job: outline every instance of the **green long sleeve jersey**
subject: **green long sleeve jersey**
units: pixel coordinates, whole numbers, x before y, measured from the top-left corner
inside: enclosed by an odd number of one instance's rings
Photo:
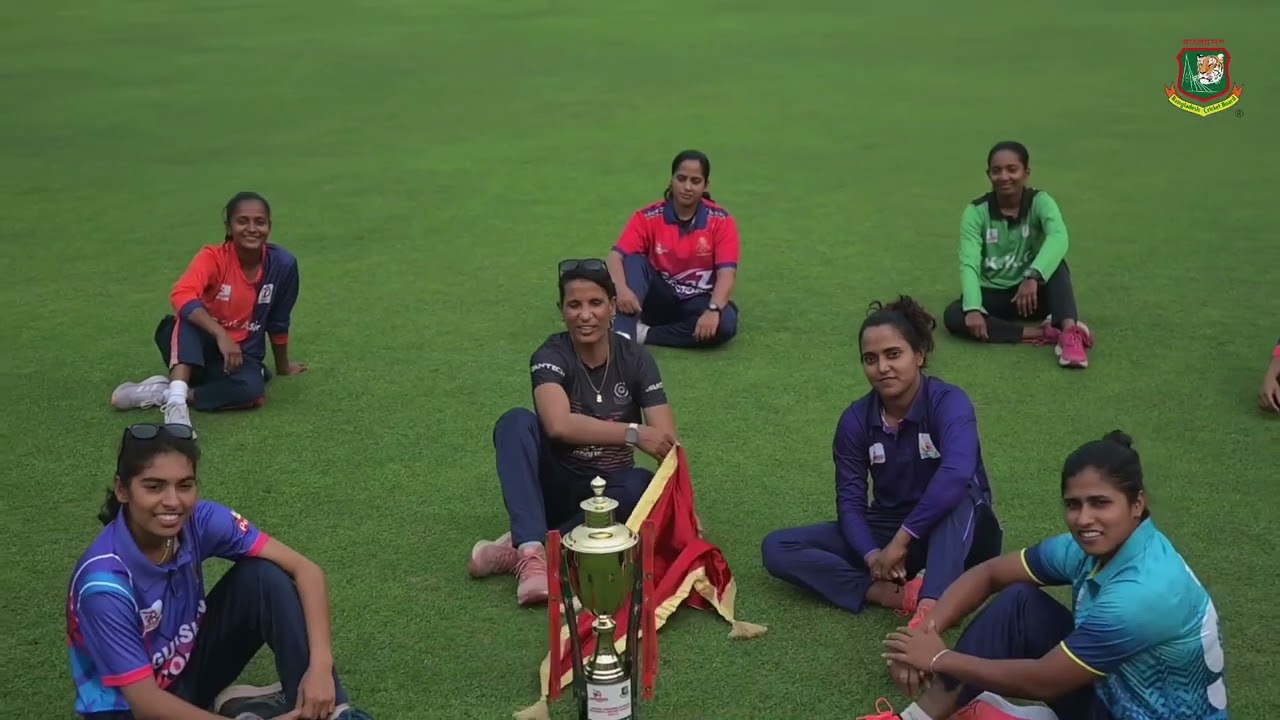
[[[959,250],[963,311],[983,311],[982,288],[1009,289],[1037,273],[1045,281],[1052,275],[1066,256],[1069,244],[1068,232],[1057,203],[1044,191],[1026,187],[1018,217],[1009,219],[1000,209],[994,192],[973,200],[965,209],[962,217]]]

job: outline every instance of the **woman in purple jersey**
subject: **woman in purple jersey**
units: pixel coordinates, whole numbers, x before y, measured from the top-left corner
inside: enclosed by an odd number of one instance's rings
[[[228,507],[200,498],[197,469],[200,454],[190,426],[141,424],[128,427],[121,442],[115,478],[99,518],[105,527],[77,563],[68,592],[67,629],[78,716],[100,720],[131,720],[135,718],[238,718],[242,720],[369,720],[369,716],[350,705],[333,669],[327,580],[317,564],[258,529]],[[280,682],[270,687],[230,686],[264,644],[271,648]],[[218,556],[236,563],[205,597],[202,561]]]

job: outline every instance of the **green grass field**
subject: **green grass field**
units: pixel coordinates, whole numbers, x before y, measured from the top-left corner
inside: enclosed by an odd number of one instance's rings
[[[871,6],[837,0],[595,3],[578,0],[378,0],[266,3],[51,0],[0,7],[3,231],[2,414],[5,584],[0,616],[0,693],[10,717],[69,717],[73,705],[62,617],[70,567],[92,538],[122,425],[160,413],[116,414],[107,404],[112,387],[162,369],[151,337],[172,283],[199,245],[220,241],[220,204],[241,188],[262,191],[275,205],[274,239],[300,256],[303,282],[292,347],[311,373],[274,382],[260,412],[195,417],[204,445],[203,490],[320,562],[330,572],[339,671],[358,702],[379,718],[504,718],[537,698],[537,667],[545,652],[545,612],[515,608],[513,578],[471,582],[464,567],[472,542],[504,531],[489,432],[502,410],[530,403],[527,357],[556,329],[554,262],[607,251],[630,211],[659,196],[675,151],[698,146],[713,158],[712,191],[737,217],[743,236],[742,333],[725,352],[656,352],[688,451],[703,520],[738,576],[740,617],[771,626],[766,637],[735,644],[715,615],[682,609],[663,630],[655,718],[854,718],[884,695],[903,707],[884,675],[879,642],[898,619],[884,611],[849,617],[768,580],[759,565],[759,540],[770,530],[834,515],[830,438],[840,410],[868,388],[856,361],[855,331],[868,301],[910,292],[938,314],[958,292],[956,244],[962,205],[986,190],[982,164],[993,141],[1019,138],[1032,149],[1033,181],[1060,202],[1072,233],[1071,261],[1083,316],[1099,337],[1088,372],[1059,371],[1050,349],[977,347],[941,337],[932,372],[965,387],[975,400],[1009,549],[1062,530],[1056,476],[1069,450],[1118,426],[1138,438],[1158,520],[1211,591],[1223,617],[1234,717],[1264,718],[1276,665],[1275,473],[1280,425],[1256,411],[1253,396],[1278,333],[1274,276],[1280,252],[1273,224],[1280,59],[1275,3],[1079,2],[1069,9],[994,0],[982,14],[939,0]],[[1200,119],[1166,102],[1184,37],[1225,38],[1243,109]],[[271,666],[260,657],[248,679],[269,682]]]

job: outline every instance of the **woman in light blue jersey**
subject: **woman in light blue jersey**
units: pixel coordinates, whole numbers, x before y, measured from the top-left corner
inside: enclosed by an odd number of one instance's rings
[[[926,683],[928,689],[905,711],[870,716],[885,720],[942,720],[953,717],[980,720],[1050,717],[1045,707],[1020,707],[1007,703],[1001,696],[1045,701],[1059,720],[1227,720],[1224,662],[1216,608],[1194,574],[1149,515],[1140,459],[1125,433],[1118,431],[1083,445],[1066,459],[1060,481],[1068,532],[974,567],[948,587],[922,628],[905,628],[890,634],[884,642],[895,679],[909,695]],[[951,650],[940,635],[994,596],[991,602],[974,618]],[[1071,586],[1073,602],[1070,610],[1038,587]]]

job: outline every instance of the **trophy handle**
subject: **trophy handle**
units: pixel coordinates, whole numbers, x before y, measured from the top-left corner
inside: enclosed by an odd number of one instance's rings
[[[568,626],[573,665],[573,685],[575,697],[578,702],[581,717],[587,717],[587,696],[583,654],[581,639],[578,633],[578,618],[574,611],[572,602],[573,594],[570,576],[571,569],[568,554],[562,554],[562,562],[560,576],[562,601]],[[560,678],[552,678],[552,683],[558,683]]]
[[[645,569],[643,563],[642,545],[638,542],[631,554],[630,560],[634,564],[633,581],[627,636],[628,673],[630,677],[631,714],[629,720],[639,720],[640,688],[642,657],[639,641],[644,606],[648,603],[644,593],[644,581]]]

